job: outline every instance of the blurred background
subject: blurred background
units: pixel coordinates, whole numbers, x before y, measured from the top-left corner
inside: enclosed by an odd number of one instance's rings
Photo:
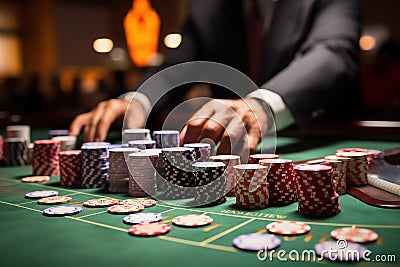
[[[146,70],[160,64],[165,56],[180,43],[179,33],[186,14],[187,0],[152,0],[151,4],[160,17],[161,23],[158,44],[158,50],[153,59],[143,66],[133,63],[129,56],[123,25],[124,18],[132,6],[132,0],[0,0],[0,128],[10,124],[25,123],[33,126],[50,128],[67,127],[75,115],[89,110],[100,101],[117,96],[135,87]],[[363,15],[364,13],[363,32],[360,42],[360,57],[363,111],[360,118],[371,120],[400,120],[400,54],[399,50],[400,34],[399,0],[364,0]]]

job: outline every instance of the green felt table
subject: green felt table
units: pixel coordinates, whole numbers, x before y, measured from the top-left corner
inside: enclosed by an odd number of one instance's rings
[[[328,218],[310,218],[299,215],[296,203],[283,207],[273,207],[257,210],[239,210],[234,207],[234,198],[229,197],[226,203],[215,207],[199,208],[185,208],[161,202],[145,211],[162,213],[164,222],[170,223],[173,217],[185,214],[207,214],[215,220],[211,225],[197,228],[185,228],[174,226],[168,234],[154,237],[137,237],[127,234],[128,226],[122,222],[123,215],[112,215],[107,213],[105,208],[84,208],[83,212],[77,215],[68,217],[48,217],[41,215],[46,206],[38,205],[36,201],[23,198],[26,192],[38,190],[53,189],[58,190],[60,195],[67,195],[73,197],[73,204],[80,205],[86,200],[106,196],[122,199],[130,198],[123,194],[110,194],[98,189],[78,189],[62,187],[58,183],[59,177],[55,176],[45,184],[22,183],[19,179],[32,173],[31,166],[21,167],[0,167],[0,227],[1,231],[0,248],[0,266],[7,266],[177,266],[279,266],[289,263],[280,261],[276,254],[265,261],[258,260],[256,253],[241,251],[232,246],[232,240],[238,235],[250,233],[264,233],[266,224],[278,220],[293,220],[307,222],[312,228],[308,234],[292,237],[281,237],[282,243],[278,250],[284,250],[287,256],[291,250],[301,251],[312,249],[319,241],[332,240],[329,234],[331,230],[341,227],[365,227],[376,231],[380,237],[376,242],[364,245],[372,251],[371,261],[353,264],[359,266],[392,266],[400,264],[400,209],[385,209],[369,206],[347,194],[340,197],[341,213],[336,216]],[[343,141],[332,141],[304,140],[280,137],[277,143],[277,152],[283,157],[292,159],[296,161],[315,158],[334,153],[336,149],[347,147],[362,147],[383,150],[400,147],[400,142],[347,140]],[[290,262],[295,266],[329,266],[337,263],[326,261],[306,261]],[[376,255],[394,255],[397,261],[383,263],[374,261]],[[38,131],[35,137],[44,138],[43,132]]]

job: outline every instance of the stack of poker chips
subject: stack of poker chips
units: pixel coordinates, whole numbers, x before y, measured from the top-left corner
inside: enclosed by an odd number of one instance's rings
[[[80,187],[82,182],[82,156],[80,150],[72,150],[68,151],[63,151],[59,153],[60,161],[60,185],[65,186]]]
[[[195,174],[196,182],[195,198],[194,198],[196,206],[211,206],[221,204],[226,202],[225,191],[226,184],[225,171],[225,164],[221,162],[197,162],[193,164]]]
[[[150,149],[154,149],[156,146],[156,142],[153,140],[133,140],[128,142],[129,147],[136,148],[141,150]]]
[[[236,197],[236,206],[240,208],[247,209],[256,209],[265,208],[269,206],[269,184],[267,181],[268,168],[264,166],[257,164],[243,164],[234,166],[236,174],[235,174],[239,179],[236,185],[235,191]]]
[[[77,137],[75,136],[55,136],[57,137],[53,137],[52,140],[60,141],[61,145],[60,147],[60,151],[66,151],[73,150],[75,149]]]
[[[260,160],[269,159],[278,159],[279,157],[279,155],[275,154],[253,154],[249,156],[248,164],[258,164]]]
[[[23,138],[6,138],[5,140],[4,138],[3,149],[3,153],[4,161],[5,165],[12,166],[21,166],[26,165],[29,163],[28,158],[28,146],[27,141]]]
[[[195,179],[195,174],[192,166],[195,161],[196,154],[194,148],[176,147],[162,149],[163,164],[165,171],[165,188],[164,197],[168,199],[180,199],[193,198],[194,196]]]
[[[146,149],[146,153],[153,153],[157,155],[155,158],[153,162],[153,166],[154,166],[156,170],[157,182],[157,190],[160,191],[164,191],[165,189],[165,184],[166,182],[164,178],[165,176],[165,170],[163,164],[163,159],[161,155],[162,153],[161,149],[153,148],[155,149]]]
[[[346,175],[347,163],[350,159],[351,158],[346,158],[334,156],[326,156],[324,159],[324,163],[321,164],[323,164],[332,167],[333,171],[333,177],[336,183],[335,186],[335,191],[340,195],[342,195],[346,193]]]
[[[225,193],[226,191],[226,196],[235,196],[235,187],[236,183],[239,179],[240,178],[235,175],[235,171],[233,167],[233,166],[241,164],[240,160],[240,156],[236,155],[216,155],[210,157],[210,160],[224,163],[226,167],[225,168],[226,186]]]
[[[58,175],[60,172],[59,159],[60,145],[60,141],[50,140],[38,140],[34,142],[33,155],[32,163],[33,175],[41,175],[45,176]]]
[[[173,130],[162,130],[158,131],[154,131],[153,134],[153,138],[156,142],[156,147],[159,148],[165,148],[178,147],[179,145],[179,131]]]
[[[332,176],[333,172],[332,168],[330,166],[314,164],[316,165],[305,164],[301,164],[294,167],[296,174],[296,192],[298,200],[298,210],[301,214],[317,216],[332,216],[338,214],[341,209],[339,203],[339,196],[335,191],[335,181]]]
[[[155,195],[157,192],[156,170],[154,166],[158,160],[159,154],[154,152],[143,151],[129,154],[129,158],[128,165],[130,175],[129,178],[129,195],[137,197],[151,195]]]
[[[30,130],[31,132],[30,126],[26,125],[11,125],[13,126],[8,126],[6,127],[7,137],[10,138],[23,138],[29,144],[31,141],[30,134]]]
[[[116,193],[127,193],[129,188],[129,171],[128,167],[126,163],[126,159],[128,159],[128,155],[131,153],[139,152],[139,149],[133,148],[113,148],[109,150],[109,161],[110,163],[108,172],[109,192]]]
[[[211,145],[207,143],[190,143],[188,144],[184,144],[184,147],[187,147],[195,149],[196,157],[196,161],[201,162],[203,162],[210,161],[211,151]]]
[[[347,185],[356,185],[354,186],[364,185],[368,184],[368,158],[366,153],[362,152],[336,152],[336,156],[350,158],[350,161],[348,161],[346,172],[346,179]]]
[[[110,144],[109,143],[101,142],[97,143],[93,142],[94,143],[84,143],[81,148],[82,154],[82,181],[81,188],[103,188],[107,186],[108,173],[109,165],[109,153],[108,148]]]
[[[3,158],[3,137],[4,136],[0,135],[0,163],[2,162]]]
[[[67,129],[52,129],[54,130],[49,130],[48,132],[48,136],[51,140],[54,137],[64,136],[68,136],[69,132],[69,130]]]
[[[122,137],[123,143],[127,144],[129,141],[136,140],[151,140],[150,130],[148,129],[124,129],[123,132]]]
[[[377,159],[381,157],[382,155],[382,151],[370,149],[358,148],[343,148],[345,149],[340,149],[336,151],[336,153],[349,152],[359,152],[366,153],[367,155],[368,161],[370,164],[373,159]]]
[[[296,191],[296,182],[295,175],[293,167],[293,161],[286,159],[264,159],[259,161],[259,164],[268,167],[269,171],[268,173],[267,180],[269,184],[269,201],[271,205],[279,206],[286,205],[293,203],[297,200]]]

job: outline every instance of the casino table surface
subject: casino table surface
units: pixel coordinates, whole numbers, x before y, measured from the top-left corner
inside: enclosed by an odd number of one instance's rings
[[[59,191],[60,195],[72,196],[74,205],[80,205],[86,200],[106,196],[122,199],[130,198],[123,194],[110,194],[98,189],[81,189],[61,187],[58,182],[60,177],[54,176],[44,184],[21,183],[20,178],[31,174],[31,166],[21,167],[0,167],[0,227],[1,231],[0,248],[0,266],[7,266],[156,266],[278,266],[286,264],[291,261],[287,256],[295,249],[301,255],[302,251],[311,249],[320,241],[331,240],[330,231],[340,227],[366,227],[379,233],[379,240],[364,245],[372,251],[371,261],[354,263],[355,266],[394,266],[400,264],[400,209],[384,209],[370,206],[349,195],[340,196],[341,213],[336,216],[327,218],[304,217],[297,212],[297,203],[282,207],[273,207],[257,210],[242,210],[235,208],[233,197],[229,197],[226,203],[214,207],[200,208],[192,208],[182,207],[159,201],[157,205],[145,211],[161,213],[164,221],[173,225],[169,234],[153,237],[137,237],[129,235],[127,231],[129,227],[122,222],[123,215],[112,215],[107,213],[105,208],[83,208],[83,212],[75,216],[63,217],[43,217],[42,212],[47,206],[38,205],[35,200],[25,199],[24,194],[30,191],[52,189]],[[232,246],[232,240],[238,235],[250,233],[265,233],[266,224],[278,220],[293,220],[307,222],[311,227],[311,231],[307,234],[291,237],[280,236],[282,243],[276,250],[285,250],[287,262],[279,260],[275,254],[264,261],[257,259],[257,253],[238,250]],[[336,149],[347,147],[359,147],[384,150],[400,147],[400,142],[350,140],[334,141],[304,140],[279,136],[277,144],[277,152],[283,157],[297,161],[315,158],[334,153]],[[172,218],[184,214],[207,214],[215,220],[211,225],[195,228],[182,228],[171,224]],[[325,260],[321,261],[306,260],[293,262],[293,266],[330,266],[338,263]],[[386,263],[374,261],[376,255],[394,255],[396,260]],[[43,132],[38,132],[35,139],[44,138]]]

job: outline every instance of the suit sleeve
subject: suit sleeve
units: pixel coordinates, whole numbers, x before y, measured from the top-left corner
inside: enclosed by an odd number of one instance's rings
[[[312,11],[309,30],[291,63],[261,87],[268,89],[280,95],[284,100],[287,106],[291,111],[298,125],[302,128],[318,117],[322,115],[339,100],[348,95],[350,91],[355,89],[358,73],[357,55],[358,51],[358,43],[360,32],[360,24],[361,0],[326,0],[317,2]]]

